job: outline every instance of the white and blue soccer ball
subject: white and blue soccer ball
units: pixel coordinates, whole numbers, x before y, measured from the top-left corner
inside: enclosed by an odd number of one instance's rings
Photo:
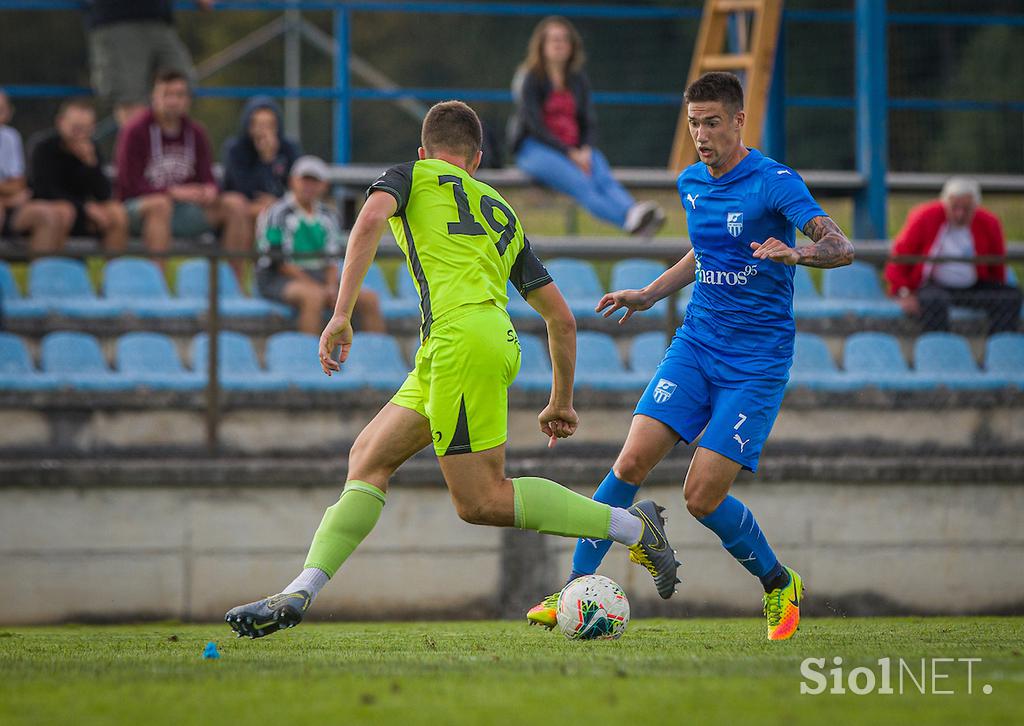
[[[559,595],[557,611],[557,622],[560,630],[568,639],[579,640],[603,639],[610,640],[618,639],[624,632],[629,621],[630,613],[629,603],[622,588],[609,578],[598,575],[589,575],[578,578],[565,586]]]

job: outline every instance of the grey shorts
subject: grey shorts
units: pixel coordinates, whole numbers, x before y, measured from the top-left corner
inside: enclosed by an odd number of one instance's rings
[[[283,303],[288,304],[284,297],[284,288],[294,279],[271,269],[259,269],[256,274],[256,287],[261,297]],[[316,270],[305,270],[309,275],[322,284],[326,284],[326,270],[322,269]]]
[[[146,104],[149,98],[153,77],[158,70],[172,69],[184,72],[194,83],[194,72],[190,55],[173,26],[160,21],[127,21],[99,27],[89,33],[89,49],[92,84],[98,95],[108,102],[115,104]]]
[[[176,238],[190,238],[214,231],[207,219],[202,207],[192,203],[175,201],[173,208],[171,226],[171,235]],[[141,198],[137,197],[126,201],[125,206],[128,215],[130,231],[135,236],[142,234],[142,215],[140,210]]]

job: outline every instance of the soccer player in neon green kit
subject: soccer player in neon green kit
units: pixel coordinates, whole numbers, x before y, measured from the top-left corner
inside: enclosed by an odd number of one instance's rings
[[[437,103],[424,118],[419,160],[392,167],[369,187],[365,204],[351,232],[335,313],[320,337],[320,364],[327,375],[340,370],[353,344],[350,318],[359,290],[385,227],[389,224],[407,259],[407,268],[420,294],[421,343],[413,370],[397,393],[357,437],[349,454],[347,480],[339,501],[327,510],[314,538],[302,572],[280,593],[230,610],[224,617],[239,636],[261,637],[300,622],[320,590],[376,524],[385,502],[389,477],[412,455],[432,443],[459,516],[468,523],[522,528],[563,536],[614,540],[629,547],[632,559],[649,570],[663,599],[674,593],[678,563],[665,535],[661,509],[648,499],[626,509],[593,501],[549,480],[536,477],[506,478],[504,469],[507,432],[507,391],[519,370],[520,352],[516,332],[506,312],[508,279],[546,321],[553,372],[551,399],[539,416],[540,430],[553,442],[574,434],[578,423],[572,393],[575,359],[575,320],[553,281],[532,251],[514,211],[495,190],[471,176],[480,163],[481,126],[475,111],[460,101]],[[339,361],[332,356],[340,345]]]

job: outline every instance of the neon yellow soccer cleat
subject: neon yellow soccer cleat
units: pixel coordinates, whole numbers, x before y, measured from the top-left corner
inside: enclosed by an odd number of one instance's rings
[[[527,619],[530,625],[540,625],[550,630],[554,628],[557,624],[557,610],[560,590],[547,597],[541,602],[529,610],[527,614]]]
[[[790,576],[790,582],[784,587],[778,588],[764,595],[763,602],[763,611],[767,619],[768,633],[768,640],[784,640],[792,637],[799,627],[800,613],[800,605],[804,595],[804,589],[802,579],[797,572],[789,567],[784,567]]]

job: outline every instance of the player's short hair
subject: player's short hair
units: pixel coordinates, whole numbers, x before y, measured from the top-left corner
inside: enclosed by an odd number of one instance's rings
[[[743,89],[738,77],[732,73],[724,72],[707,72],[697,79],[685,90],[684,99],[686,103],[699,102],[721,102],[730,113],[734,114],[743,109],[744,101]]]
[[[58,118],[62,117],[66,112],[72,109],[77,109],[96,112],[95,105],[92,100],[86,97],[72,97],[62,101],[58,108],[56,116]]]
[[[975,179],[963,176],[952,176],[943,185],[940,195],[940,199],[945,202],[954,197],[970,195],[976,204],[981,204],[981,188],[979,182]]]
[[[169,68],[165,68],[157,71],[154,77],[153,85],[165,84],[177,81],[181,81],[190,87],[190,79],[185,73],[177,69]]]
[[[428,112],[422,124],[421,139],[422,145],[429,155],[438,150],[443,150],[460,155],[468,161],[472,160],[480,149],[482,142],[482,126],[476,112],[463,101],[451,100],[435,104]]]

